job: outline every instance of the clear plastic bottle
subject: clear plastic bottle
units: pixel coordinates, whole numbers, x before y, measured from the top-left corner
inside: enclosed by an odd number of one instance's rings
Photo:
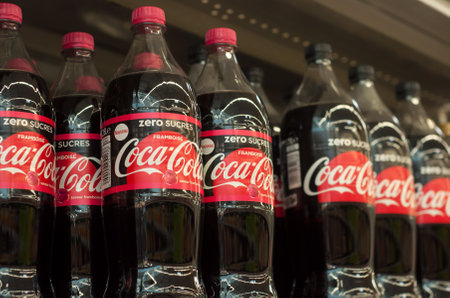
[[[450,293],[450,151],[448,146],[434,122],[429,119],[420,101],[420,85],[416,82],[405,82],[396,86],[397,102],[396,113],[409,141],[413,167],[416,190],[416,216],[418,236],[418,277],[424,297],[448,297]]]
[[[373,297],[379,295],[375,281],[373,267],[375,220],[373,178],[368,131],[355,102],[337,80],[331,66],[331,47],[327,44],[313,44],[306,49],[305,56],[308,66],[301,85],[290,102],[281,127],[281,153],[283,178],[286,202],[286,213],[290,235],[295,254],[294,264],[295,272],[293,295],[297,297],[302,295],[314,297],[325,296],[364,296]]]
[[[49,275],[53,221],[53,204],[55,192],[53,178],[55,169],[54,160],[54,111],[45,82],[27,52],[20,37],[19,31],[22,21],[21,7],[7,3],[0,3],[0,97],[0,187],[0,297],[53,297]]]
[[[128,53],[108,87],[102,107],[102,153],[104,212],[109,268],[109,277],[105,297],[125,297],[169,296],[202,297],[204,292],[199,276],[198,261],[199,234],[202,192],[201,183],[202,168],[199,137],[201,124],[194,92],[188,79],[171,54],[164,39],[165,23],[164,11],[156,7],[139,7],[132,12],[132,27],[134,38]]]
[[[203,44],[200,44],[192,46],[189,49],[188,57],[190,66],[188,74],[188,76],[191,82],[195,84],[203,69],[206,62],[207,53],[205,48]]]
[[[408,142],[401,128],[398,120],[381,100],[374,86],[375,73],[373,67],[369,65],[360,65],[349,70],[349,79],[351,86],[351,95],[357,102],[368,128],[375,178],[376,229],[375,234],[375,271],[379,289],[383,297],[394,297],[398,296],[407,297],[420,295],[415,275],[416,253],[415,197],[414,182],[412,171],[412,163],[410,155]]]
[[[56,118],[56,133],[55,137],[56,155],[56,186],[57,196],[55,202],[56,211],[53,243],[52,282],[56,297],[103,297],[107,279],[107,271],[103,225],[101,187],[101,154],[100,109],[105,87],[101,81],[93,62],[94,48],[94,39],[90,34],[82,32],[72,32],[64,35],[62,43],[62,52],[65,62],[52,88]]]
[[[204,166],[204,186],[205,196],[203,201],[204,217],[204,227],[202,253],[202,273],[208,296],[213,297],[276,297],[272,276],[272,255],[274,214],[273,203],[274,199],[271,138],[271,131],[268,117],[264,105],[248,83],[240,68],[235,55],[236,45],[236,33],[230,28],[213,28],[206,33],[205,42],[208,52],[206,64],[202,73],[196,83],[196,87],[202,118],[202,147]]]

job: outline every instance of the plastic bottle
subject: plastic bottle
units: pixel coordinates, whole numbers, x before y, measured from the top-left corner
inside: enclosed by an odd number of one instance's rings
[[[424,297],[445,297],[450,295],[450,153],[449,148],[433,121],[430,121],[420,101],[420,85],[416,82],[404,82],[396,86],[396,93],[398,101],[396,109],[396,113],[409,141],[413,167],[416,190],[416,206],[418,238],[418,276]]]
[[[208,52],[206,64],[202,73],[196,83],[196,89],[202,117],[202,147],[204,167],[204,184],[205,196],[203,201],[204,217],[204,227],[202,253],[202,273],[208,296],[213,297],[245,296],[266,297],[276,297],[272,276],[272,258],[274,211],[273,206],[274,200],[271,134],[269,120],[264,106],[247,81],[239,66],[235,54],[237,44],[235,31],[228,28],[213,28],[206,32],[205,42]]]
[[[94,54],[94,39],[90,34],[82,32],[72,32],[64,35],[62,42],[62,52],[65,62],[52,88],[56,118],[56,184],[57,196],[55,201],[56,213],[53,246],[52,281],[56,297],[77,297],[90,296],[101,297],[105,289],[107,278],[107,271],[102,209],[103,201],[101,195],[101,153],[100,108],[104,93],[104,88],[92,59]]]
[[[414,181],[412,171],[412,163],[410,155],[408,142],[401,128],[398,120],[381,100],[374,86],[375,73],[373,67],[369,65],[360,65],[349,70],[349,78],[351,86],[351,95],[357,102],[368,128],[375,178],[376,229],[375,236],[375,271],[379,289],[383,297],[408,296],[418,296],[419,292],[415,275],[416,254],[415,197]]]
[[[313,44],[306,49],[305,56],[308,66],[301,85],[290,102],[281,127],[282,147],[281,151],[287,218],[291,244],[296,255],[293,261],[295,272],[293,295],[298,296],[364,296],[373,297],[379,295],[374,278],[373,265],[375,225],[373,174],[367,128],[355,102],[341,86],[337,80],[331,66],[331,47],[327,44]]]
[[[102,107],[102,153],[104,212],[109,268],[109,277],[105,297],[140,296],[171,296],[200,297],[204,295],[198,269],[198,251],[202,192],[201,183],[202,164],[199,145],[200,121],[194,92],[189,81],[171,54],[164,39],[165,23],[164,11],[156,7],[139,7],[132,12],[134,38],[128,53],[108,87]]]
[[[0,297],[52,297],[49,273],[51,249],[51,240],[54,214],[53,205],[55,190],[54,174],[55,170],[54,139],[55,128],[53,107],[46,84],[27,52],[20,37],[19,31],[22,21],[22,13],[19,6],[8,3],[0,3],[0,46],[1,50],[0,65],[0,231]]]

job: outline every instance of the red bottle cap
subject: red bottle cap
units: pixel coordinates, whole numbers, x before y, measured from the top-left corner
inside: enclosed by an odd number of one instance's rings
[[[163,63],[161,59],[160,55],[153,53],[148,52],[144,52],[135,56],[133,65],[133,69],[136,70],[149,69],[147,68],[160,70],[162,67]]]
[[[6,69],[11,69],[20,70],[32,73],[35,73],[35,71],[33,67],[30,62],[27,59],[23,58],[13,58],[6,63]]]
[[[14,4],[10,3],[0,3],[0,20],[7,20],[16,22],[20,24],[22,24],[22,12],[20,7]]]
[[[236,33],[233,29],[227,28],[214,28],[209,30],[208,30],[205,35],[205,45],[208,46],[212,44],[229,44],[235,46],[237,46],[237,40]]]
[[[142,6],[144,7],[139,7],[133,10],[132,15],[132,26],[143,23],[154,23],[162,25],[165,25],[165,15],[164,10],[158,7],[150,6]]]
[[[102,93],[103,89],[99,80],[99,79],[93,76],[82,76],[76,79],[76,91],[92,91],[100,93]]]
[[[94,39],[92,35],[88,33],[82,32],[72,32],[63,36],[62,43],[62,49],[64,50],[72,48],[80,48],[87,49],[93,51],[94,51]]]

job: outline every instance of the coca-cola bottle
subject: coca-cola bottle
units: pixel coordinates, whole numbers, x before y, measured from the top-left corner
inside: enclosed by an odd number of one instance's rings
[[[373,254],[375,219],[373,189],[373,172],[370,157],[370,148],[366,126],[355,103],[337,80],[331,67],[331,47],[327,44],[314,44],[306,48],[305,55],[308,66],[301,85],[289,104],[283,120],[281,131],[282,147],[281,152],[287,216],[291,243],[296,254],[294,267],[296,271],[293,292],[295,297],[302,295],[310,297],[335,296],[378,296],[373,269]]]
[[[413,167],[416,190],[416,218],[418,234],[418,277],[424,297],[448,297],[450,293],[450,153],[448,145],[437,131],[434,123],[430,121],[420,101],[420,85],[415,82],[405,82],[396,86],[396,93],[398,100],[396,109],[397,115],[409,141]]]
[[[205,48],[203,44],[192,45],[188,50],[188,56],[190,67],[189,66],[188,76],[191,82],[195,83],[200,75],[204,67],[206,60],[207,53]]]
[[[128,53],[108,87],[102,107],[102,152],[104,215],[109,266],[109,277],[105,297],[133,296],[145,297],[154,295],[196,297],[204,295],[197,264],[202,193],[201,182],[202,168],[199,144],[200,120],[194,92],[189,81],[171,54],[164,39],[165,23],[164,11],[157,7],[139,7],[132,12],[132,27],[134,38]]]
[[[56,197],[55,204],[56,208],[52,263],[52,282],[56,297],[73,297],[90,296],[101,297],[104,292],[107,276],[102,210],[103,201],[101,195],[101,145],[100,122],[100,107],[103,96],[104,89],[92,59],[94,52],[94,39],[90,34],[82,32],[74,32],[64,35],[62,42],[62,52],[65,62],[52,88],[52,93],[56,115],[56,133],[55,137],[56,157]]]
[[[378,287],[383,297],[406,296],[414,296],[419,295],[415,274],[416,250],[415,199],[414,181],[412,171],[412,163],[410,155],[408,141],[399,126],[398,120],[381,100],[374,86],[375,73],[373,67],[369,65],[361,65],[349,69],[349,79],[351,86],[351,94],[358,104],[369,131],[369,135],[375,179],[375,200],[376,220],[375,243],[375,270]]]
[[[51,249],[51,239],[54,215],[53,204],[55,192],[54,173],[55,165],[54,144],[54,131],[55,127],[53,106],[45,83],[29,56],[19,35],[22,18],[21,7],[7,3],[0,3],[0,119],[1,123],[0,128],[0,297],[52,297],[49,273]]]
[[[212,297],[272,297],[276,295],[272,278],[272,254],[274,217],[273,202],[274,198],[272,164],[271,134],[269,120],[262,102],[249,85],[239,66],[235,54],[237,44],[235,31],[228,28],[215,28],[207,31],[205,39],[208,55],[205,67],[196,84],[198,99],[202,117],[202,148],[204,167],[204,227],[202,253],[202,274],[208,295]]]
[[[272,104],[267,96],[262,84],[264,76],[264,71],[258,67],[250,67],[244,72],[252,88],[262,101],[267,111],[273,132],[272,139],[273,165],[274,195],[274,207],[275,211],[274,232],[273,257],[272,264],[274,281],[278,296],[282,298],[289,297],[292,286],[292,279],[291,260],[288,252],[289,246],[287,230],[287,224],[285,215],[284,194],[282,186],[281,177],[280,144],[280,136],[281,112]]]

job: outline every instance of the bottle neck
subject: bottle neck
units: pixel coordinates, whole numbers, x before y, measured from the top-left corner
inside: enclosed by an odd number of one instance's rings
[[[53,97],[58,97],[72,95],[77,95],[86,94],[102,96],[104,91],[104,87],[101,81],[94,63],[92,59],[94,53],[92,51],[85,49],[68,49],[63,51],[63,54],[65,61],[64,65],[51,89]]]
[[[356,104],[342,86],[337,79],[332,68],[330,59],[318,59],[309,62],[301,84],[299,88],[294,95],[287,107],[287,111],[293,108],[312,104],[325,103],[339,103]]]
[[[92,62],[92,58],[94,54],[91,50],[85,49],[68,49],[63,51],[63,55],[66,62],[81,63],[87,63]]]
[[[364,118],[368,122],[393,121],[398,124],[397,120],[392,113],[383,102],[375,88],[374,81],[368,79],[366,80],[361,80],[355,83],[350,86],[350,94],[356,101]]]
[[[208,47],[208,55],[206,61],[206,63],[200,76],[196,83],[197,95],[225,91],[237,91],[254,93],[240,67],[235,54],[235,47],[230,45],[222,44],[217,45],[212,45]]]
[[[14,22],[8,21],[0,21],[0,37],[11,37],[18,36],[19,34],[20,24]]]
[[[20,37],[19,30],[20,32],[20,24],[10,21],[0,21],[0,53],[2,53],[0,59],[0,69],[17,70],[24,71],[36,74],[40,74],[36,66],[30,58]]]
[[[431,134],[436,132],[436,126],[434,122],[429,118],[424,108],[420,102],[420,98],[418,97],[408,96],[408,97],[400,99],[398,101],[396,109],[396,114],[399,119],[401,124],[407,135],[422,135]]]
[[[115,77],[130,73],[143,72],[160,72],[176,74],[185,76],[183,71],[173,57],[169,50],[163,34],[165,30],[164,25],[152,24],[139,24],[132,27],[133,35],[133,40],[129,50],[124,60],[114,76]]]

